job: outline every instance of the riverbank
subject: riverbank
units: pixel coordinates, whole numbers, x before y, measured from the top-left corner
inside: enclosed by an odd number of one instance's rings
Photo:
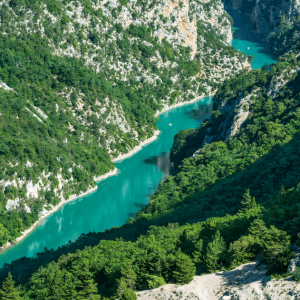
[[[135,154],[142,149],[142,147],[154,141],[160,133],[160,131],[158,130],[156,130],[153,136],[149,138],[144,141],[143,141],[137,146],[132,149],[132,150],[125,154],[121,154],[116,158],[111,160],[114,162],[122,160],[128,158],[133,155]]]
[[[29,228],[22,232],[21,233],[22,235],[16,239],[16,242],[19,242],[35,229],[35,228],[41,221],[55,212],[65,204],[87,195],[94,192],[98,189],[98,185],[95,185],[97,186],[91,188],[79,195],[72,195],[67,199],[63,200],[58,204],[55,206],[53,206],[51,210],[47,210],[44,208],[42,212],[41,216],[38,221],[37,221],[33,224]],[[114,170],[110,171],[107,173],[98,177],[94,178],[96,182],[100,182],[101,181],[117,174],[119,169],[115,168]],[[4,246],[0,247],[0,251],[2,251],[13,245],[13,243],[7,242]]]
[[[165,105],[165,106],[162,110],[158,110],[155,115],[155,117],[159,117],[157,116],[169,110],[182,106],[191,104],[198,101],[203,98],[207,97],[211,97],[215,95],[215,92],[214,92],[207,95],[200,95],[200,96],[189,101],[182,102],[176,103],[172,105]]]
[[[152,142],[157,138],[160,133],[159,129],[155,131],[153,136],[141,142],[141,143],[126,154],[121,154],[116,158],[112,159],[113,163],[127,158],[135,154],[142,149],[143,146]],[[157,117],[161,114],[169,110],[182,106],[191,104],[196,102],[203,98],[212,96],[216,93],[212,93],[209,95],[202,95],[189,101],[181,102],[171,105],[165,105],[165,106],[162,110],[158,110],[155,115],[155,117]]]

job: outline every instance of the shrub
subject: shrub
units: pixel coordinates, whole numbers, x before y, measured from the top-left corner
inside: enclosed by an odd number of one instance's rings
[[[150,275],[148,281],[148,285],[149,289],[154,289],[159,287],[167,283],[165,282],[164,278],[158,276],[152,275]]]
[[[134,291],[130,289],[126,289],[121,299],[126,300],[136,300],[137,298],[137,297]]]
[[[297,267],[295,271],[292,273],[293,279],[294,280],[298,282],[300,282],[300,267]]]

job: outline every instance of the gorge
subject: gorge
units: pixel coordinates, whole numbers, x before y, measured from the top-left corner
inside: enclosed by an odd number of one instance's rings
[[[20,157],[18,165],[3,168],[5,174],[0,178],[16,180],[4,187],[2,203],[16,203],[15,208],[6,207],[9,222],[0,228],[2,245],[7,240],[13,241],[20,233],[11,226],[19,215],[18,230],[27,226],[38,211],[51,209],[59,200],[94,186],[93,175],[104,174],[105,159],[111,171],[114,166],[109,160],[127,152],[152,135],[157,126],[160,132],[157,138],[129,158],[116,162],[117,174],[98,182],[98,189],[94,193],[65,204],[53,214],[43,219],[24,239],[0,253],[0,281],[7,277],[4,283],[16,281],[16,291],[25,299],[134,299],[138,296],[142,299],[248,299],[297,299],[299,292],[295,281],[300,280],[299,189],[299,81],[299,44],[296,39],[299,20],[281,23],[276,40],[276,47],[282,51],[277,63],[269,54],[268,45],[261,43],[263,37],[250,33],[250,20],[241,16],[238,12],[231,12],[235,23],[233,45],[235,50],[227,45],[230,37],[227,20],[231,18],[223,12],[220,3],[214,3],[210,12],[205,1],[195,3],[167,3],[173,7],[148,26],[153,28],[148,32],[138,27],[138,21],[124,30],[126,23],[142,18],[134,13],[128,14],[126,3],[115,9],[108,3],[103,10],[107,15],[112,8],[112,16],[124,25],[116,26],[119,51],[111,47],[112,57],[132,63],[136,54],[140,61],[130,69],[140,77],[133,85],[134,76],[129,79],[128,89],[133,91],[122,95],[125,85],[116,79],[111,90],[103,80],[100,88],[93,85],[98,79],[97,75],[84,76],[82,64],[78,72],[62,75],[63,70],[50,69],[53,92],[59,86],[68,104],[61,109],[54,105],[60,117],[48,117],[39,107],[41,102],[29,97],[34,103],[27,109],[38,122],[44,123],[54,143],[64,151],[70,149],[76,164],[71,165],[70,157],[60,151],[58,163],[40,154],[48,153],[35,141],[38,159],[25,149],[25,157],[34,157],[36,165],[44,167],[41,177],[21,173],[24,158]],[[11,77],[4,87],[20,117],[24,117],[22,92]],[[159,89],[160,80],[152,81],[152,74],[159,75],[168,95],[159,102],[154,92],[153,101],[141,95],[141,85],[145,93]],[[217,88],[215,98],[195,98],[195,102],[169,110],[157,116],[156,124],[152,118],[155,112],[179,105],[196,95],[210,92]],[[25,198],[22,178],[26,176],[41,187],[36,198]],[[103,103],[92,100],[86,107],[88,87],[77,84],[89,82],[94,93],[89,95],[101,99],[104,89],[109,95]],[[99,114],[106,111],[93,106],[109,105],[115,103],[106,116],[110,120],[117,120],[117,124],[105,124]],[[59,126],[69,126],[65,141],[57,131],[53,136],[53,120],[60,120]],[[108,152],[97,153],[99,160],[95,159],[94,145],[99,142]],[[185,55],[178,44],[181,33],[189,52]],[[89,55],[98,50],[104,45],[99,40],[90,47]],[[72,43],[75,50],[80,39],[67,41],[67,53],[71,53]],[[104,29],[95,21],[103,16],[92,10],[98,18],[92,20],[96,31]],[[160,40],[171,28],[175,34],[177,25],[181,32]],[[10,86],[19,91],[19,102],[14,100]],[[216,55],[207,47],[208,40],[213,49],[223,49]],[[286,45],[286,37],[292,35],[296,41]],[[193,18],[185,19],[190,9],[197,14]],[[15,11],[21,4],[16,1],[10,5]],[[82,146],[74,152],[67,144]],[[173,83],[167,82],[165,71],[173,78]],[[189,94],[174,93],[174,88],[185,92],[189,89]],[[96,37],[95,32],[88,36],[93,44]],[[201,43],[194,44],[195,30]],[[120,72],[129,78],[127,66]],[[81,8],[71,17],[76,19],[81,12]],[[253,55],[252,71],[247,66]],[[138,46],[134,42],[137,35],[141,40]],[[42,108],[51,111],[52,103]],[[48,3],[46,8],[51,12],[54,8]],[[44,127],[38,126],[40,132],[47,132]],[[71,12],[79,4],[67,8]],[[161,75],[157,66],[165,68]],[[26,172],[33,166],[26,163]],[[105,74],[112,80],[112,72]],[[170,175],[170,157],[173,164]],[[152,47],[159,50],[154,55]],[[138,70],[139,63],[145,71]],[[8,151],[3,145],[0,151]],[[141,2],[142,11],[147,9]],[[126,46],[133,48],[127,53]],[[176,77],[175,68],[181,77]],[[9,35],[10,43],[15,39]]]
[[[212,107],[211,99],[205,98],[193,103],[168,111],[159,117],[162,121],[158,123],[158,128],[161,132],[157,139],[134,156],[116,164],[119,174],[98,183],[98,190],[94,193],[66,204],[55,213],[40,222],[29,236],[15,245],[0,253],[0,266],[25,256],[32,257],[46,248],[50,249],[62,246],[69,241],[74,241],[83,233],[103,231],[112,227],[122,225],[142,207],[146,205],[149,197],[155,190],[159,182],[168,175],[170,166],[168,153],[173,141],[173,136],[182,129],[197,128],[203,119],[209,118]],[[242,22],[240,14],[234,14],[237,29],[232,44],[238,50],[254,56],[254,68],[260,68],[266,63],[270,64],[275,62],[268,53],[268,47],[259,37],[250,33],[248,28],[249,22]],[[264,49],[265,53],[261,53]]]

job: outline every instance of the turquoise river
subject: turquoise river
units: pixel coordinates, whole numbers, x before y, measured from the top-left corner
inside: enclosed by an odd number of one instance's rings
[[[169,175],[169,151],[172,145],[174,135],[180,130],[198,127],[203,120],[209,117],[212,110],[212,98],[203,98],[194,103],[175,108],[160,115],[160,120],[157,124],[161,133],[155,141],[143,147],[143,149],[134,155],[122,161],[116,163],[118,174],[98,183],[98,190],[86,196],[65,204],[57,211],[40,222],[31,233],[18,243],[8,248],[0,254],[0,266],[25,256],[32,257],[44,250],[44,247],[56,249],[70,241],[74,241],[83,233],[103,231],[114,226],[119,226],[123,224],[140,209],[148,203],[149,197],[155,190],[160,182]],[[235,48],[255,57],[253,68],[259,68],[266,63],[270,64],[274,62],[268,53],[266,45],[254,35],[249,33],[249,24],[242,22],[242,18],[235,14],[235,28],[234,39],[232,44]]]

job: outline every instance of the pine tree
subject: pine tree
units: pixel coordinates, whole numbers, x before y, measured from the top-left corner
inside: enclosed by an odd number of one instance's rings
[[[20,298],[20,297],[17,291],[15,290],[14,285],[14,281],[12,280],[12,276],[10,272],[9,271],[8,276],[4,281],[2,285],[2,289],[0,291],[0,299],[3,300],[19,300]]]
[[[131,265],[124,268],[122,268],[121,273],[126,280],[127,285],[130,289],[135,290],[135,286],[137,278],[137,276],[133,269]]]
[[[203,240],[201,239],[196,243],[195,247],[195,251],[193,253],[193,259],[194,263],[199,264],[203,262]]]
[[[74,271],[74,272],[78,279],[76,283],[77,297],[76,299],[100,299],[100,295],[97,295],[98,290],[95,283],[93,278],[93,274],[89,271],[88,263],[85,261],[81,262],[83,263],[79,263],[75,266]]]
[[[207,269],[211,272],[215,271],[220,265],[222,261],[224,254],[226,250],[226,246],[224,241],[220,234],[219,230],[217,230],[215,235],[213,236],[213,240],[207,245],[205,258],[205,262]]]
[[[195,274],[196,269],[195,266],[190,257],[185,254],[181,252],[176,256],[175,261],[175,269],[173,272],[173,278],[175,282],[180,284],[184,284],[188,283],[192,281]]]
[[[76,299],[77,294],[76,287],[72,279],[72,274],[70,273],[66,273],[64,277],[64,283],[62,287],[62,291],[61,295],[64,300],[71,300]]]
[[[120,297],[122,297],[124,293],[127,288],[127,283],[125,278],[123,277],[121,277],[121,278],[117,280],[117,295]]]
[[[243,196],[243,200],[241,202],[241,207],[239,211],[239,213],[243,213],[244,215],[248,211],[256,207],[257,205],[255,199],[255,197],[251,197],[249,189],[247,189]]]
[[[263,220],[259,219],[255,219],[251,224],[249,230],[250,234],[262,241],[264,236],[266,236],[268,229],[265,224]]]

